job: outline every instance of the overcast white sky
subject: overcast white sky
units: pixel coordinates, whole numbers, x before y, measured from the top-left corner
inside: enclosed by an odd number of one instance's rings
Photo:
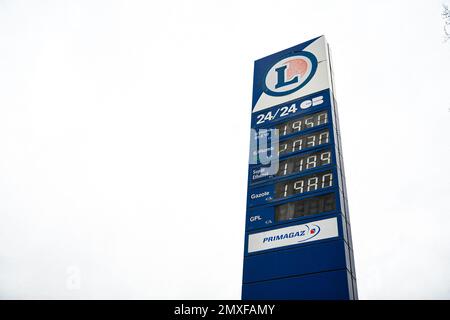
[[[359,293],[361,299],[450,299],[450,42],[443,43],[442,1],[129,1],[0,1],[0,298],[133,298],[240,299],[241,286],[253,60],[324,34],[332,49],[344,153]]]

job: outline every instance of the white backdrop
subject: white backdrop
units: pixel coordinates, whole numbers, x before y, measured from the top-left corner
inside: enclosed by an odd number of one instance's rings
[[[450,298],[450,205],[449,201],[450,125],[450,42],[444,43],[441,1],[166,1],[0,1],[0,298],[133,298],[240,299],[253,60],[323,34],[331,45],[336,81],[360,299]]]

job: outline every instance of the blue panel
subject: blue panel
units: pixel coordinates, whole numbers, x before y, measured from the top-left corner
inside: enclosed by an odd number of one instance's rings
[[[274,185],[267,185],[269,186],[264,186],[256,188],[254,188],[248,192],[248,198],[247,200],[248,206],[254,206],[260,204],[264,204],[270,202],[274,200],[275,194]]]
[[[255,61],[254,80],[252,106],[254,106],[257,100],[262,93],[262,88],[260,80],[263,76],[264,72],[279,59],[294,51],[300,51],[319,38],[318,37],[308,41],[286,49],[271,55]]]
[[[301,171],[294,172],[284,175],[277,175],[272,172],[275,168],[271,168],[271,164],[267,165],[249,166],[249,180],[248,182],[252,187],[261,185],[268,181],[273,182],[281,179],[299,174],[317,171],[326,169],[339,164],[336,160],[335,151],[333,146],[324,147],[320,146],[312,151],[303,152],[294,156],[290,155],[282,160],[289,161],[294,161],[300,157],[306,157],[322,152],[331,152],[331,163],[312,168],[305,168]],[[280,161],[279,170],[282,170],[281,166],[284,161]]]
[[[249,186],[248,190],[247,205],[249,207],[253,207],[259,205],[264,205],[270,203],[278,203],[290,199],[299,199],[302,197],[306,197],[313,194],[318,194],[330,190],[339,186],[339,177],[338,170],[334,167],[328,169],[327,170],[322,168],[308,172],[294,175],[276,181],[272,181],[271,180],[272,184],[255,187]],[[286,196],[277,198],[275,187],[278,182],[280,184],[288,182],[292,182],[303,177],[309,177],[314,174],[326,173],[324,171],[331,173],[333,177],[333,181],[331,186],[326,186],[323,188],[318,188],[317,190],[307,191]]]
[[[300,98],[294,101],[283,103],[256,113],[252,115],[252,128],[264,128],[270,125],[272,126],[284,121],[310,113],[319,111],[324,107],[331,108],[330,95],[330,90],[326,89]],[[296,110],[295,112],[287,113],[288,108],[295,104]],[[320,103],[314,105],[310,104],[310,100],[319,98]]]
[[[276,251],[265,254],[247,256],[244,261],[244,267],[243,282],[245,283],[299,275],[305,274],[346,268],[345,249],[345,244],[343,240],[336,240],[338,241],[324,242],[319,244],[300,247],[300,248]]]
[[[290,220],[280,221],[276,221],[275,214],[275,208],[277,207],[271,204],[262,206],[250,207],[247,210],[246,227],[246,231],[250,231],[263,228],[274,227],[282,226],[281,225],[298,221],[303,221],[318,220],[325,216],[335,213],[345,213],[339,209],[343,206],[341,206],[341,202],[339,189],[335,188],[331,188],[331,190],[325,189],[314,194],[314,196],[319,196],[329,194],[333,194],[335,197],[336,205],[336,209],[331,211],[325,211],[321,213],[303,216]],[[281,204],[285,204],[293,200],[289,198],[277,202],[277,205]],[[308,199],[309,195],[298,199]]]
[[[319,37],[255,61],[251,124],[252,131],[249,159],[242,299],[357,299],[357,294],[350,225],[337,108],[331,78],[327,78],[331,71],[328,46],[324,37]],[[337,217],[337,236],[334,228],[328,233],[323,232],[321,237],[314,238],[321,231],[308,233],[309,225],[331,217]],[[293,240],[292,235],[306,238],[309,242]],[[279,133],[269,132],[265,129],[276,129]],[[266,157],[274,154],[273,158],[268,162]],[[299,229],[297,233],[283,231]],[[274,143],[275,137],[279,138],[278,144]]]
[[[334,271],[317,273],[298,277],[293,277],[248,284],[243,284],[242,299],[246,299],[259,300],[263,299],[270,300],[346,300],[351,298],[350,289],[348,286],[349,281],[347,269]]]

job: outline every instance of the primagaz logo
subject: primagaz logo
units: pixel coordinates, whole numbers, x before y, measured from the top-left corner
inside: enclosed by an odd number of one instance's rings
[[[320,232],[320,228],[319,226],[314,224],[310,225],[307,224],[302,227],[305,227],[295,232],[283,233],[278,235],[266,237],[263,239],[263,243],[282,240],[287,239],[295,238],[299,238],[300,239],[296,242],[303,242],[311,239],[318,235]]]
[[[290,94],[298,90],[307,84],[311,80],[315,73],[317,68],[317,59],[312,53],[306,52],[298,52],[277,62],[269,69],[265,77],[264,90],[268,95],[275,96],[281,96]]]

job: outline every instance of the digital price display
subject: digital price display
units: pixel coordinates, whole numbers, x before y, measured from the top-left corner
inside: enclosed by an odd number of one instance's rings
[[[252,136],[251,155],[256,155],[255,163],[251,162],[249,168],[242,299],[357,299],[356,276],[355,272],[343,166],[337,117],[337,108],[334,99],[332,73],[327,42],[323,36],[255,61],[255,68],[252,111],[252,128],[256,134]],[[269,165],[260,159],[270,160]],[[273,129],[279,134],[268,133]]]
[[[279,142],[279,156],[284,155],[298,151],[305,150],[318,146],[328,143],[330,138],[330,134],[328,129],[313,133],[307,134],[296,137],[291,138],[285,141]]]
[[[333,154],[331,149],[327,148],[328,149],[317,151],[309,152],[287,158],[283,160],[279,161],[279,168],[276,172],[268,166],[257,167],[251,169],[251,183],[261,182],[274,177],[284,177],[300,173],[332,164],[333,159],[332,158]]]
[[[280,137],[291,134],[295,133],[319,126],[328,123],[328,115],[327,111],[320,112],[305,116],[286,122],[277,125],[275,128],[279,130]]]
[[[329,148],[328,150],[316,152],[311,154],[305,155],[301,155],[294,157],[289,158],[280,162],[279,169],[276,175],[279,176],[287,176],[296,173],[300,173],[306,170],[313,169],[323,166],[331,164],[331,151]]]
[[[282,198],[314,191],[327,188],[333,186],[333,175],[331,171],[326,171],[318,173],[295,179],[284,182],[280,182],[275,185],[275,190],[276,198]]]
[[[320,213],[332,211],[336,209],[336,197],[332,194],[326,194],[295,201],[280,205],[275,207],[275,220],[280,221],[291,220],[297,218]]]

